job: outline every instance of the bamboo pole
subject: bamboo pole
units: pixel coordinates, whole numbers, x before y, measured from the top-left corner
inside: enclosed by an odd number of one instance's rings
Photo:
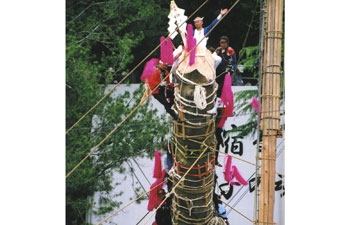
[[[261,193],[259,197],[259,212],[257,224],[261,221],[268,224],[273,224],[274,210],[274,200],[275,190],[274,192],[275,176],[276,146],[277,134],[280,128],[279,107],[280,109],[280,84],[281,62],[282,27],[283,0],[267,0],[266,13],[266,20],[267,24],[265,36],[263,65],[262,90],[261,96],[262,100],[261,128],[263,136],[262,140],[263,142],[261,157]]]

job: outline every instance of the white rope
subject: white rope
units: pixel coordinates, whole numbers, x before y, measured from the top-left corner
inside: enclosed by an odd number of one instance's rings
[[[211,116],[213,115],[211,114],[203,114],[195,113],[188,111],[184,109],[181,109],[178,104],[177,101],[174,101],[178,110],[185,113],[195,116],[212,117]]]
[[[207,107],[206,94],[206,89],[199,85],[196,85],[194,91],[194,101],[198,109],[203,110]]]
[[[192,199],[186,198],[188,199],[178,196],[175,191],[174,193],[176,197],[177,198],[181,199],[185,201],[195,201],[207,198],[209,196],[203,196],[196,198]],[[210,195],[213,191],[213,188],[212,190],[206,195]]]
[[[181,104],[183,104],[189,107],[195,108],[197,106],[193,105],[188,105],[191,104],[195,104],[195,102],[191,100],[189,100],[183,97],[179,94],[179,91],[175,90],[175,98],[179,100],[180,100]],[[217,92],[218,86],[216,82],[215,85],[214,89],[212,93],[206,97],[206,100],[213,96],[214,94],[216,95],[216,90]],[[211,102],[206,104],[210,105],[214,101],[216,96],[215,96]],[[186,104],[183,102],[186,102],[190,104]]]
[[[188,210],[189,212],[191,209],[192,208],[201,208],[210,206],[211,202],[212,204],[212,199],[210,199],[208,203],[208,204],[200,206],[191,206],[190,209],[187,208],[179,204],[175,201],[174,201],[176,205],[177,206]],[[206,212],[206,211],[202,211],[205,212]],[[210,210],[206,210],[208,211]]]
[[[177,77],[186,83],[190,84],[194,86],[198,84],[186,78],[182,75],[176,70],[176,73]],[[212,82],[200,84],[203,86],[207,86],[211,85],[215,82],[215,78],[214,80],[210,81]]]

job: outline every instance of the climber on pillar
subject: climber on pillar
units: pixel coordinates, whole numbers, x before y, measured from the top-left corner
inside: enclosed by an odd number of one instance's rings
[[[166,69],[166,64],[159,60],[154,58],[147,62],[144,70],[141,77],[141,80],[146,83],[148,95],[152,94],[154,98],[158,100],[165,108],[166,112],[168,112],[175,120],[179,119],[177,113],[171,108],[174,103],[174,91],[173,86],[170,82],[169,76],[167,76],[169,72]],[[167,78],[163,81],[166,76]],[[160,85],[157,87],[158,83]],[[151,90],[153,90],[152,92],[151,94]]]

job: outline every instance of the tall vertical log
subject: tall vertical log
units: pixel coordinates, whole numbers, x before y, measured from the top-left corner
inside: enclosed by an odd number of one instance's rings
[[[216,139],[214,135],[215,131],[215,117],[207,114],[208,110],[212,109],[215,103],[216,91],[214,61],[209,51],[204,48],[197,47],[196,62],[192,67],[188,65],[188,56],[184,53],[180,59],[184,59],[176,71],[179,86],[175,90],[175,105],[180,117],[183,121],[173,121],[173,142],[175,146],[173,153],[173,157],[175,160],[175,170],[176,174],[173,177],[174,183],[177,183],[187,170],[198,158],[201,153],[206,151],[185,177],[185,178],[175,189],[172,205],[172,222],[177,225],[194,224],[207,224],[212,220],[214,208],[213,202],[214,180],[215,156]],[[205,97],[205,101],[204,108],[194,102],[203,101]],[[198,90],[201,90],[202,98],[194,97],[198,95]]]
[[[276,141],[278,131],[280,130],[280,118],[279,114],[280,104],[280,85],[281,63],[282,28],[283,0],[266,0],[266,20],[267,24],[265,36],[264,53],[263,64],[262,91],[261,96],[262,102],[261,125],[262,135],[263,133],[262,141],[263,143],[261,155],[261,188],[259,200],[259,207],[258,224],[273,224],[274,210],[274,200],[275,192],[274,188],[275,182]]]

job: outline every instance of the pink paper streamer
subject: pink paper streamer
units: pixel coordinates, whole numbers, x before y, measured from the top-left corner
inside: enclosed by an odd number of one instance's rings
[[[154,169],[153,174],[153,178],[157,178],[161,177],[162,169],[161,159],[161,155],[160,151],[156,151],[155,154]]]
[[[154,67],[158,64],[159,60],[157,58],[153,58],[151,59],[146,63],[145,67],[141,76],[141,80],[145,83],[148,83],[150,81],[150,77],[152,73],[157,69]]]
[[[164,180],[165,173],[166,173],[165,169],[164,169],[161,174],[161,177],[156,180],[151,186],[150,189],[151,189],[149,197],[148,206],[147,205],[147,210],[150,211],[158,207],[161,202],[162,201],[158,195],[158,191],[163,187],[164,183],[163,184],[159,184]],[[154,188],[155,186],[157,188]],[[152,190],[153,187],[154,189]],[[160,186],[157,186],[158,185]]]
[[[225,107],[223,110],[222,116],[220,121],[218,125],[217,126],[218,128],[222,128],[224,125],[227,119],[227,117],[232,117],[233,115],[234,105],[234,101],[233,92],[231,86],[232,79],[229,73],[228,72],[225,76],[225,78],[221,96],[221,100],[225,106]]]
[[[165,40],[165,38],[163,35],[160,40],[161,42],[160,50],[161,54],[160,53],[160,58],[163,63],[166,63],[167,61],[167,42],[163,40]]]
[[[168,38],[167,41],[167,64],[169,65],[173,65],[174,61],[173,50],[173,46],[172,42],[170,38]]]
[[[193,40],[192,42],[193,38],[193,28],[192,24],[188,24],[187,26],[187,30],[186,45],[186,51],[188,52],[192,49],[193,45],[192,47]]]
[[[256,98],[252,98],[252,100],[250,104],[251,104],[252,108],[254,108],[254,109],[258,114],[259,104],[259,103],[257,99]]]

